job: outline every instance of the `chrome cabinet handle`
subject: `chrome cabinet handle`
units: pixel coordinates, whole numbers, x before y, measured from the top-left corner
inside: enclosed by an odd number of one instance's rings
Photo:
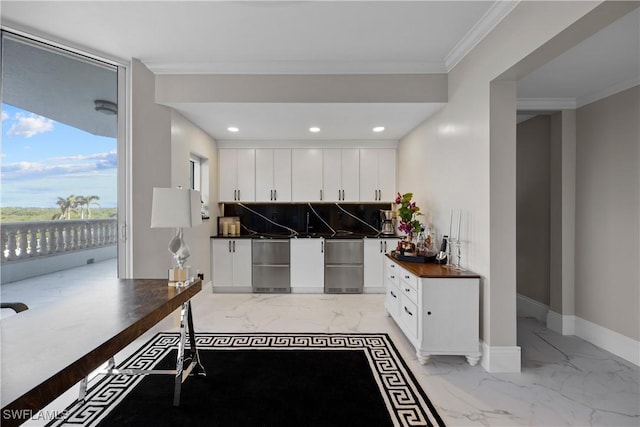
[[[324,190],[320,189],[320,201],[324,200],[323,199],[323,191]]]
[[[410,291],[410,289],[409,288],[405,288],[405,292],[409,293]]]
[[[270,200],[273,201],[273,190],[270,190]]]
[[[390,290],[390,294],[395,298],[397,298],[397,297],[392,290],[391,292]]]
[[[230,240],[228,243],[229,246],[228,251],[231,252],[232,252],[232,247],[231,249],[232,244]]]
[[[391,275],[390,277],[391,279],[395,279],[395,275]]]
[[[341,197],[341,192],[342,191],[338,190],[338,199],[341,200],[342,200]]]
[[[238,201],[242,200],[241,199],[241,196],[240,189],[236,190],[238,191]]]
[[[384,241],[384,253],[388,252],[387,251],[387,243],[388,242]]]
[[[273,190],[274,196],[274,200],[277,200],[277,190],[275,189]]]
[[[236,243],[234,239],[233,244],[233,251],[235,254],[236,250],[235,245],[236,247],[235,243]]]
[[[380,241],[380,251],[382,254],[383,245],[382,241]]]
[[[411,316],[413,316],[413,314],[408,310],[406,306],[404,308],[405,312]]]
[[[410,279],[410,276],[405,275],[405,277],[404,275],[405,279]]]
[[[322,239],[321,244],[321,253],[324,253],[324,242]]]

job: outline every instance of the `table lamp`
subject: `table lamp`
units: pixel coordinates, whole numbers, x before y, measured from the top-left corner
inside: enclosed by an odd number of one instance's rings
[[[179,187],[177,188],[153,188],[152,214],[151,217],[151,228],[176,228],[176,233],[169,243],[168,248],[173,255],[179,268],[184,269],[186,261],[190,255],[190,251],[184,240],[183,233],[183,228],[189,228],[202,223],[201,212],[201,197],[199,191]]]

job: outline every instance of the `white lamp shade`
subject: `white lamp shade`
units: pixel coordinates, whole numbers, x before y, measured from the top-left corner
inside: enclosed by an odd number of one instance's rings
[[[202,223],[201,212],[201,199],[200,192],[195,190],[178,188],[153,188],[152,214],[151,217],[151,228],[189,228]]]

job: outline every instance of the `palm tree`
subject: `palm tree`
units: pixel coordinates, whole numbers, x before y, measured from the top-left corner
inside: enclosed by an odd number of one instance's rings
[[[60,208],[61,212],[53,216],[52,219],[56,220],[57,219],[70,219],[71,212],[75,207],[74,203],[75,199],[75,195],[71,195],[66,198],[58,197],[56,203]]]
[[[87,218],[90,219],[91,217],[90,205],[93,204],[100,206],[100,204],[94,201],[101,199],[100,198],[100,197],[96,195],[89,195],[91,196],[86,196],[84,197],[87,208]]]
[[[76,196],[74,199],[73,203],[74,207],[78,208],[79,206],[80,210],[81,219],[84,219],[84,210],[83,206],[88,204],[87,203],[87,199],[83,196]]]

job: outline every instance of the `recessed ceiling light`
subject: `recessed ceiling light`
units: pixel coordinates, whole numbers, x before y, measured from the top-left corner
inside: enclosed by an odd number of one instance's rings
[[[313,126],[315,127],[310,127],[309,130],[311,132],[316,133],[320,131],[320,129],[321,128]]]
[[[385,130],[385,127],[381,126],[376,126],[378,127],[374,127],[373,130],[375,132],[381,132]]]
[[[234,132],[234,133],[239,131],[239,128],[238,127],[234,127],[232,126],[227,128],[229,132]]]

